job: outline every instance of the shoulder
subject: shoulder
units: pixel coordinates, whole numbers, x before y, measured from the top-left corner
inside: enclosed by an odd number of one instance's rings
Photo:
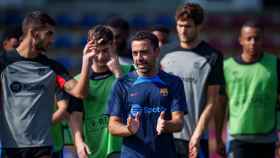
[[[279,60],[279,57],[278,57],[272,53],[268,52],[265,52],[264,55],[266,58],[274,59]]]
[[[65,67],[60,63],[52,59],[51,59],[44,55],[41,55],[40,58],[42,64],[47,65],[54,71],[57,73],[63,72],[67,71]]]
[[[174,84],[175,83],[179,83],[183,81],[179,78],[180,77],[174,75],[161,70],[160,69],[159,75],[160,79],[164,81],[166,83],[170,85]]]
[[[178,42],[174,43],[173,43],[165,45],[164,46],[160,48],[160,59],[161,59],[170,54],[179,50],[180,50],[180,46]]]
[[[22,58],[18,53],[16,50],[12,50],[14,51],[6,52],[1,52],[0,56],[0,60],[1,70],[2,70],[9,65],[14,63],[26,60],[27,59]]]
[[[127,84],[132,83],[137,79],[137,75],[135,71],[130,71],[132,72],[129,72],[117,80],[119,83],[123,84]]]
[[[224,60],[224,66],[225,68],[229,66],[230,65],[235,62],[235,61],[234,57],[230,57]]]
[[[222,55],[221,51],[217,49],[212,46],[207,42],[206,41],[202,41],[200,45],[199,43],[199,49],[202,49],[211,54],[211,53],[219,55]]]
[[[200,43],[197,49],[199,52],[200,53],[207,58],[209,59],[207,60],[214,62],[214,63],[220,60],[223,60],[223,56],[222,52],[208,44],[207,42],[203,41],[202,40],[201,45]]]

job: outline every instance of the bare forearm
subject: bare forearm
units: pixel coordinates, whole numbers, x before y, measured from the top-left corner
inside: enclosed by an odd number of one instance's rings
[[[194,133],[196,137],[201,137],[203,132],[208,126],[209,122],[211,118],[211,115],[213,111],[213,104],[208,104],[202,113],[200,117],[195,130]]]
[[[183,121],[179,120],[168,120],[167,122],[166,120],[166,125],[164,129],[164,133],[170,133],[177,132],[181,131],[181,130],[183,126]]]
[[[60,110],[58,110],[53,114],[52,119],[52,123],[55,124],[60,122],[64,119],[66,115],[66,111]]]
[[[126,137],[131,135],[131,133],[128,129],[127,126],[122,123],[118,121],[111,121],[110,119],[109,124],[109,132],[113,135],[115,136]]]
[[[56,105],[58,109],[55,112],[52,117],[52,123],[58,123],[64,119],[66,118],[67,114],[68,100],[67,100],[63,99],[65,100],[60,100],[56,102]]]
[[[78,112],[74,112],[70,115],[69,124],[69,125],[71,129],[73,134],[73,138],[75,143],[78,142],[83,142],[82,126],[83,121],[82,117],[83,117],[82,113]]]

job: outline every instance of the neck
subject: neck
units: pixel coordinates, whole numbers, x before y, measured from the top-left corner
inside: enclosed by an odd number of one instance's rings
[[[137,75],[143,77],[152,77],[157,75],[158,73],[158,69],[153,69],[155,70],[151,70],[151,71],[146,73],[142,73],[137,70],[136,71]]]
[[[199,43],[203,40],[201,40],[198,38],[196,38],[196,39],[190,42],[180,42],[180,46],[183,48],[187,49],[191,49],[197,47],[198,44],[199,46]]]
[[[247,63],[253,62],[257,60],[261,57],[262,53],[249,53],[243,52],[241,55],[242,60]]]
[[[93,72],[98,73],[102,73],[110,70],[108,68],[107,66],[102,67],[98,66],[95,64],[94,63],[91,67],[93,71]]]
[[[20,44],[16,49],[17,51],[20,55],[21,56],[25,58],[34,58],[38,56],[39,52],[34,50],[31,45],[31,42],[27,41],[28,40],[23,40]]]

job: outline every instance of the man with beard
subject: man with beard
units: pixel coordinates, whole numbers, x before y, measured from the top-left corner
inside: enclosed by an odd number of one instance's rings
[[[203,9],[200,5],[192,3],[188,3],[177,9],[176,14],[176,27],[179,40],[179,44],[170,49],[170,51],[164,54],[160,62],[163,69],[167,72],[178,76],[183,80],[185,91],[185,95],[188,106],[188,114],[183,117],[185,121],[182,131],[174,134],[177,151],[177,157],[190,157],[195,158],[199,155],[206,157],[208,157],[208,135],[203,131],[208,128],[208,123],[213,113],[213,109],[216,103],[217,97],[218,99],[220,85],[224,85],[223,70],[223,58],[222,54],[213,48],[199,37],[204,17],[204,13]]]
[[[23,34],[21,43],[14,51],[7,53],[3,53],[0,58],[1,86],[1,93],[3,96],[3,101],[1,115],[1,137],[2,145],[8,158],[51,158],[52,140],[50,131],[51,125],[55,93],[56,88],[63,90],[72,95],[79,98],[84,98],[87,94],[89,69],[93,58],[95,54],[92,51],[92,45],[90,41],[86,46],[84,52],[82,68],[81,73],[81,77],[79,81],[74,80],[65,69],[61,65],[44,55],[46,51],[53,41],[53,37],[55,29],[55,21],[48,15],[40,11],[35,11],[28,14],[24,19],[22,25]],[[77,147],[84,146],[83,142],[77,142]]]
[[[131,52],[128,48],[128,46],[127,44],[130,32],[129,24],[128,23],[125,19],[118,17],[113,17],[107,20],[106,25],[110,26],[113,30],[115,38],[115,39],[114,43],[116,48],[116,52],[118,56],[120,64],[129,65],[133,64],[132,63],[132,59]]]
[[[118,80],[113,88],[108,107],[109,121],[109,131],[114,135],[123,137],[123,142],[121,154],[121,158],[152,158],[157,157],[172,158],[176,156],[172,133],[180,131],[183,123],[183,116],[186,111],[186,104],[184,91],[182,82],[178,77],[171,75],[159,70],[159,69],[156,65],[159,52],[158,40],[156,36],[149,32],[137,32],[131,41],[133,60],[138,70],[129,73]]]

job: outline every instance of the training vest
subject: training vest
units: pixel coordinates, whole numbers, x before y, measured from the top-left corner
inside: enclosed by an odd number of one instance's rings
[[[224,70],[226,85],[226,89],[227,95],[229,99],[229,129],[231,135],[259,134],[265,134],[271,132],[275,129],[276,123],[276,114],[277,92],[277,59],[274,55],[264,54],[260,61],[253,64],[241,64],[237,62],[234,58],[227,59],[224,63]]]

